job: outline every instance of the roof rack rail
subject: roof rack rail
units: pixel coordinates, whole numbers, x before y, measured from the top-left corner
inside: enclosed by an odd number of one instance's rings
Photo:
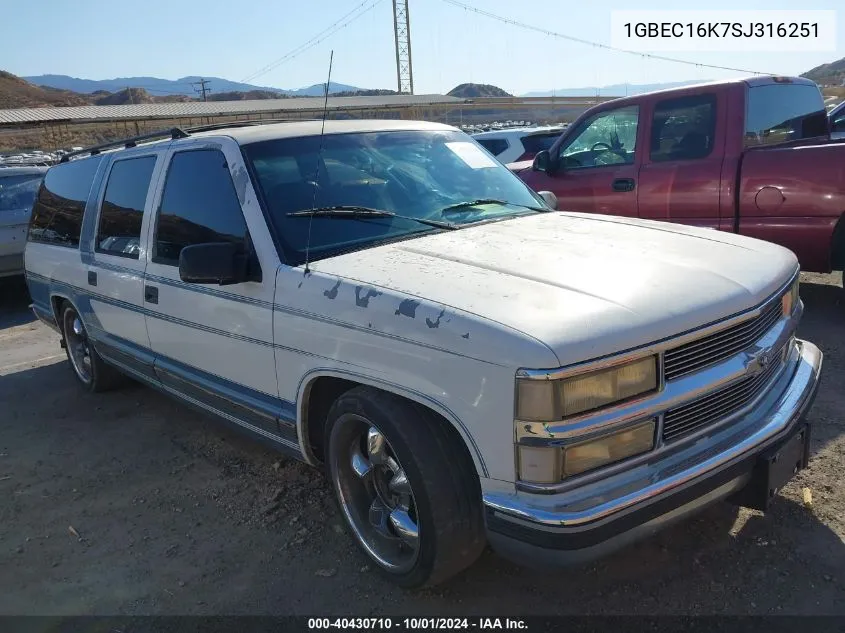
[[[73,157],[85,154],[92,155],[96,155],[107,149],[112,149],[122,146],[125,148],[131,148],[136,146],[138,142],[166,137],[173,139],[186,138],[190,136],[188,132],[178,127],[174,127],[165,130],[161,130],[132,137],[121,139],[71,152],[63,155],[59,162],[63,163],[67,162]]]
[[[317,119],[254,119],[252,120],[239,120],[227,122],[221,122],[186,128],[184,128],[184,132],[191,133],[202,132],[230,128],[255,126],[265,124],[288,123],[319,120]]]

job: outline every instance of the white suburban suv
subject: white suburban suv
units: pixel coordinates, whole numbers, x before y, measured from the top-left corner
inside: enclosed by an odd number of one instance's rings
[[[24,259],[35,314],[61,333],[75,377],[94,392],[117,385],[124,373],[216,415],[302,460],[325,466],[343,515],[360,545],[384,573],[404,587],[438,583],[473,563],[487,543],[515,560],[566,563],[600,555],[721,498],[762,509],[808,458],[809,428],[805,415],[815,392],[822,359],[818,348],[793,336],[801,311],[796,258],[784,248],[739,236],[662,223],[555,211],[470,138],[452,127],[419,122],[327,121],[257,125],[242,124],[171,131],[160,141],[142,138],[80,152],[50,169],[37,196]]]

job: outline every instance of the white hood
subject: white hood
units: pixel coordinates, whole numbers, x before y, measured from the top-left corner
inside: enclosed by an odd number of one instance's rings
[[[797,270],[797,260],[790,251],[769,243],[722,232],[665,223],[597,215],[550,212],[400,242],[323,260],[312,265],[314,271],[389,290],[397,296],[411,296],[492,321],[541,341],[566,365],[614,353],[676,335],[753,307],[782,287]]]

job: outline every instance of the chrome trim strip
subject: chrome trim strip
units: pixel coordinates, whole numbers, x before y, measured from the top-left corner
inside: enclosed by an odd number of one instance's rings
[[[255,426],[185,394],[165,384],[152,380],[147,376],[127,366],[123,363],[109,359],[109,362],[144,383],[167,392],[191,404],[260,435],[272,440],[294,451],[298,455],[302,455],[299,444]]]
[[[579,526],[602,520],[624,511],[629,511],[638,506],[644,506],[701,478],[712,475],[740,461],[774,441],[806,412],[817,387],[822,361],[822,352],[811,343],[798,340],[797,345],[799,355],[797,365],[786,388],[759,418],[760,425],[752,429],[740,441],[731,443],[723,450],[713,453],[718,444],[707,442],[697,450],[698,462],[682,470],[669,468],[667,476],[655,481],[658,471],[648,478],[652,483],[587,508],[559,511],[555,510],[567,501],[556,496],[543,496],[521,493],[511,494],[492,492],[483,494],[484,504],[498,512],[505,518],[528,521],[541,527]],[[680,466],[688,463],[688,459],[681,462]]]
[[[796,270],[789,280],[761,304],[754,308],[669,338],[608,356],[554,369],[534,369],[520,368],[516,375],[518,379],[537,380],[555,380],[611,367],[670,349],[729,328],[760,315],[773,301],[780,301],[781,296],[791,285],[799,275],[800,270]]]

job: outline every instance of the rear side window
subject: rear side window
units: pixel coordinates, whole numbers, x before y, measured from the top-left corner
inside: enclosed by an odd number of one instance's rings
[[[484,138],[475,140],[492,154],[497,156],[507,150],[509,146],[507,139]]]
[[[535,155],[541,151],[550,149],[554,143],[559,137],[561,133],[559,132],[552,132],[554,133],[542,134],[535,134],[526,136],[522,138],[522,142],[525,149],[525,153]]]
[[[85,206],[101,157],[93,157],[56,165],[49,170],[38,192],[34,206],[29,233],[29,240],[75,248],[78,247]]]
[[[176,153],[172,158],[165,183],[155,232],[153,262],[177,266],[182,248],[195,244],[219,242],[246,243],[247,229],[241,208],[224,155],[219,150],[199,150]]]
[[[148,156],[115,162],[111,168],[101,208],[97,237],[97,251],[113,255],[135,259],[139,258],[141,228],[146,198],[156,161],[156,156]]]
[[[42,178],[42,174],[33,174],[10,176],[3,176],[0,171],[0,212],[8,211],[31,210]]]
[[[685,97],[661,101],[656,104],[652,120],[650,158],[654,162],[698,159],[705,158],[713,151],[716,117],[716,98],[713,94]]]
[[[773,144],[827,135],[827,118],[822,95],[817,86],[804,84],[773,84],[750,87],[748,93],[745,146]]]
[[[839,133],[845,132],[845,107],[841,107],[831,118],[831,131]]]

